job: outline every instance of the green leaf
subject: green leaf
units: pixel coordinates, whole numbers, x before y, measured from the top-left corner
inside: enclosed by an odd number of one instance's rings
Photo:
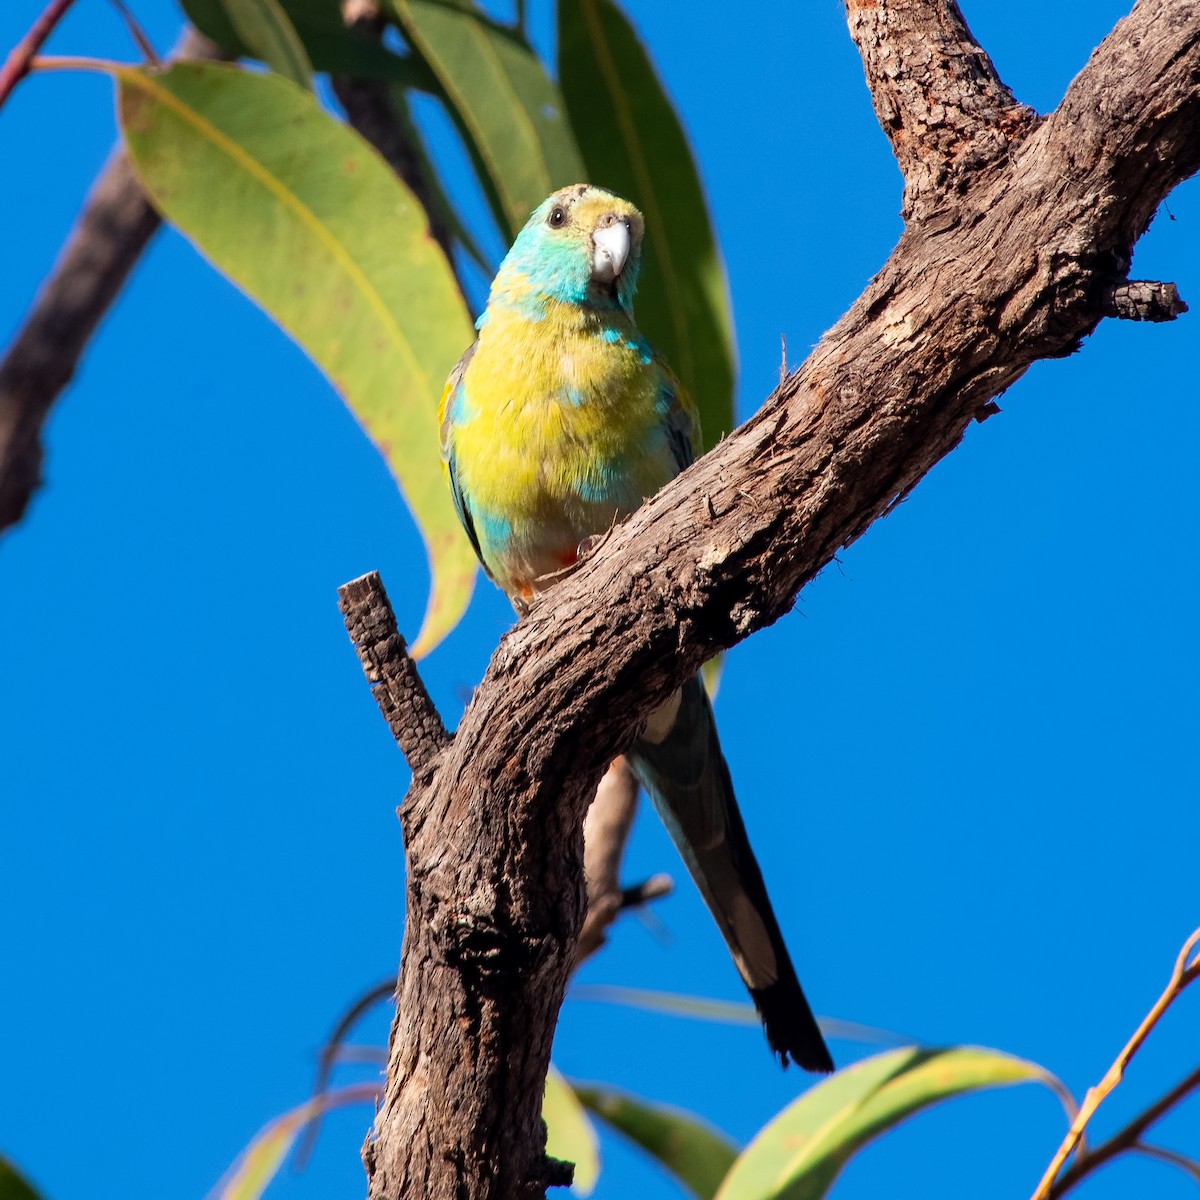
[[[425,140],[412,115],[409,89],[400,84],[392,84],[389,88],[390,99],[397,118],[418,160],[427,188],[426,200],[432,209],[443,221],[451,237],[459,243],[468,257],[472,259],[483,275],[490,277],[494,272],[494,267],[482,252],[475,237],[462,221],[457,208],[447,196],[439,173],[425,146]]]
[[[757,1027],[761,1026],[761,1018],[752,1004],[724,1001],[658,991],[600,984],[589,984],[572,987],[570,999],[618,1004],[647,1011],[688,1018]],[[818,1022],[825,1037],[855,1042],[891,1045],[907,1044],[911,1039],[894,1032],[858,1023],[823,1016]]]
[[[1048,1071],[1030,1062],[984,1048],[956,1047],[943,1049],[904,1048],[878,1055],[846,1068],[808,1091],[764,1127],[741,1155],[716,1194],[716,1200],[818,1200],[826,1194],[850,1158],[866,1144],[920,1110],[945,1099],[973,1090],[1037,1081],[1059,1092],[1062,1086]]]
[[[423,71],[417,71],[411,59],[396,54],[387,49],[376,39],[363,37],[346,28],[339,0],[277,0],[298,37],[313,68],[318,71],[374,79],[393,79],[419,84],[426,79]],[[241,36],[232,17],[232,8],[246,4],[247,0],[181,0],[184,10],[190,21],[204,34],[233,56],[261,58],[259,50]]]
[[[658,1161],[700,1200],[711,1200],[737,1157],[737,1147],[719,1131],[693,1114],[665,1105],[651,1103],[604,1085],[576,1085],[575,1092],[584,1106],[602,1120],[640,1146]]]
[[[293,25],[277,0],[225,0],[225,8],[235,32],[251,51],[252,56],[266,63],[270,68],[302,87],[312,90],[312,65]]]
[[[542,1115],[547,1127],[547,1141],[546,1152],[548,1156],[576,1164],[572,1189],[577,1195],[588,1196],[593,1191],[599,1175],[600,1167],[598,1141],[595,1129],[572,1087],[552,1065],[547,1076]]]
[[[319,1095],[276,1118],[260,1131],[209,1195],[209,1200],[258,1200],[278,1171],[301,1130],[312,1120],[334,1109],[354,1104],[376,1102],[381,1090],[381,1084],[359,1084]]]
[[[117,67],[119,113],[134,169],[153,203],[219,268],[268,312],[321,367],[387,459],[424,538],[431,566],[432,588],[424,623],[412,653],[426,653],[453,627],[467,606],[475,574],[474,556],[459,525],[443,474],[438,444],[437,411],[443,380],[475,332],[451,268],[429,235],[423,209],[364,139],[323,111],[312,96],[276,75],[257,74],[222,64],[179,63],[166,72]]]
[[[448,0],[388,0],[406,36],[436,79],[446,104],[472,155],[501,229],[511,238],[524,225],[532,210],[556,188],[583,181],[585,170],[568,121],[562,96],[527,43],[514,31],[491,21],[469,4]]]
[[[40,1200],[39,1195],[25,1179],[7,1159],[0,1157],[0,1200]]]
[[[645,251],[636,305],[639,327],[670,364],[699,409],[706,450],[733,428],[735,345],[724,269],[715,241],[697,168],[680,122],[633,27],[612,0],[558,0],[559,76],[568,112],[590,178],[637,204],[645,216]]]

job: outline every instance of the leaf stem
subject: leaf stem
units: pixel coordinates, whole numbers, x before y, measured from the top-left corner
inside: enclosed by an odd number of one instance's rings
[[[28,72],[67,70],[77,70],[94,71],[112,74],[120,70],[128,69],[129,64],[85,56],[39,56],[30,60],[27,67]]]

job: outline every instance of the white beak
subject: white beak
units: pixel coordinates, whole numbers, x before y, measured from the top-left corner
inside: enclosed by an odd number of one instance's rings
[[[594,232],[593,237],[594,249],[593,276],[596,281],[602,283],[611,283],[623,270],[630,252],[630,232],[627,222],[619,220]]]

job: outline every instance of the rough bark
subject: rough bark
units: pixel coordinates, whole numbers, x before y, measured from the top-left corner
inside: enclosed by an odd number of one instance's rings
[[[909,220],[900,242],[864,294],[752,419],[623,524],[504,638],[454,737],[406,797],[403,818],[409,866],[406,929],[385,1096],[364,1155],[372,1199],[469,1200],[541,1195],[547,1180],[540,1102],[553,1032],[584,915],[582,820],[606,764],[630,744],[646,714],[708,658],[788,612],[800,588],[958,444],[970,422],[995,411],[994,398],[1038,359],[1071,354],[1102,317],[1125,282],[1133,246],[1168,190],[1200,167],[1200,0],[1142,0],[1101,45],[1053,114],[1039,122],[1013,102],[950,0],[848,0],[848,13],[873,95],[907,177]]]

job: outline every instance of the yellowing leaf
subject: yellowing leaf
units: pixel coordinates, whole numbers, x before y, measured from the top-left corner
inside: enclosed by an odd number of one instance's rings
[[[575,1169],[572,1191],[581,1196],[587,1196],[593,1191],[600,1172],[598,1141],[595,1128],[571,1086],[552,1065],[547,1076],[542,1115],[547,1127],[547,1156],[574,1163]]]
[[[321,1094],[275,1119],[263,1128],[209,1195],[209,1200],[258,1200],[278,1171],[298,1135],[310,1120],[334,1109],[352,1104],[375,1102],[381,1089],[377,1084],[360,1084]]]
[[[740,1156],[717,1193],[715,1200],[817,1200],[824,1197],[851,1156],[873,1139],[925,1107],[971,1090],[1038,1081],[1062,1095],[1066,1091],[1053,1075],[1035,1064],[985,1048],[957,1047],[944,1049],[905,1048],[880,1054],[843,1070],[808,1091],[765,1126]],[[919,1168],[909,1186],[897,1182],[892,1192],[919,1191]]]
[[[489,20],[471,4],[454,0],[389,0],[406,35],[433,75],[474,159],[502,230],[511,238],[523,226],[531,211],[556,188],[584,181],[584,170],[560,93],[533,51],[518,34]]]
[[[134,169],[152,201],[207,257],[264,308],[320,366],[377,445],[397,479],[426,543],[433,580],[425,620],[412,653],[426,653],[457,623],[469,600],[475,573],[474,555],[459,525],[441,467],[436,416],[444,378],[475,332],[448,262],[428,234],[425,212],[366,141],[323,111],[312,96],[278,76],[256,74],[222,64],[181,63],[164,72],[135,68],[117,68],[119,112]]]
[[[613,0],[558,0],[559,76],[567,108],[590,179],[622,195],[640,207],[645,217],[644,261],[636,303],[638,324],[651,342],[665,357],[699,408],[705,449],[709,449],[733,427],[735,349],[725,275],[710,222],[700,178],[683,128],[634,29]]]

